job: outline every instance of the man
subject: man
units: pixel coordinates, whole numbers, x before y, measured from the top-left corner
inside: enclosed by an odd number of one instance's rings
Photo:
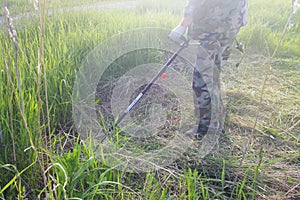
[[[226,62],[230,54],[234,42],[239,31],[242,26],[246,25],[248,5],[248,0],[190,0],[184,10],[184,16],[178,26],[174,29],[172,31],[169,36],[173,41],[179,41],[188,28],[188,38],[194,40],[199,40],[200,42],[197,54],[197,59],[193,76],[193,84],[195,107],[195,114],[197,119],[195,128],[187,133],[190,136],[201,137],[209,131],[217,132],[218,131],[223,131],[224,115],[224,111],[221,97],[220,86],[220,72],[221,68]]]

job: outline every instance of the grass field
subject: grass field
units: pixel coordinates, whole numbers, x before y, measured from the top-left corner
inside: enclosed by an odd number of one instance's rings
[[[0,97],[0,199],[181,199],[276,199],[295,200],[300,199],[300,71],[300,15],[298,11],[286,27],[291,11],[291,3],[284,0],[250,0],[249,5],[249,14],[248,25],[241,30],[238,38],[245,46],[245,55],[242,55],[235,49],[227,67],[223,69],[222,76],[227,113],[225,127],[226,131],[213,151],[202,160],[195,160],[189,156],[183,156],[170,166],[151,173],[128,173],[105,165],[85,143],[81,142],[72,122],[72,99],[73,85],[78,69],[89,54],[97,45],[114,34],[139,27],[152,27],[173,28],[180,18],[180,10],[185,1],[138,1],[136,9],[111,11],[83,10],[60,12],[50,16],[43,15],[42,5],[34,12],[33,1],[7,0],[11,15],[26,11],[35,13],[31,18],[23,18],[13,21],[13,27],[4,22],[0,34]],[[58,7],[69,7],[102,1],[54,1],[46,1],[46,6],[54,10]],[[242,63],[236,68],[237,61]],[[10,35],[9,31],[16,34]]]

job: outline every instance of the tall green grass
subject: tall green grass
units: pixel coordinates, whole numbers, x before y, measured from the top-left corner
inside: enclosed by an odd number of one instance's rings
[[[94,152],[81,142],[73,129],[71,107],[73,82],[77,71],[88,54],[97,44],[114,34],[138,27],[147,27],[151,26],[170,28],[174,27],[180,18],[178,14],[180,7],[174,4],[166,9],[166,2],[141,2],[136,10],[128,11],[103,12],[89,11],[67,12],[45,17],[43,22],[45,26],[41,30],[39,18],[23,19],[14,22],[17,33],[18,47],[17,51],[5,25],[0,34],[1,47],[0,82],[0,125],[4,141],[0,141],[0,199],[35,199],[39,198],[48,199],[178,199],[279,199],[289,196],[296,196],[300,194],[297,176],[299,164],[299,86],[300,82],[299,67],[300,38],[299,33],[299,12],[292,22],[294,26],[289,29],[275,58],[271,60],[272,70],[269,72],[266,62],[270,53],[276,48],[290,11],[289,4],[282,0],[253,1],[250,5],[248,26],[242,29],[239,38],[246,46],[246,55],[239,69],[231,66],[240,56],[234,51],[230,66],[223,71],[227,90],[227,103],[230,114],[227,125],[227,131],[231,134],[223,136],[219,147],[202,161],[195,161],[187,156],[182,158],[168,168],[152,173],[129,174],[106,166],[95,158]],[[263,101],[259,102],[260,91],[264,73],[271,73]],[[243,147],[249,139],[249,133],[252,138],[247,156],[241,165]],[[11,5],[17,5],[16,10],[27,5],[31,6],[28,1],[19,2],[9,1]],[[259,110],[257,128],[252,130],[258,108],[263,108]]]
[[[81,6],[90,4],[109,3],[127,1],[125,0],[47,0],[43,1],[31,0],[1,0],[0,2],[1,8],[2,6],[6,6],[10,8],[10,11],[13,16],[23,13],[33,13],[37,9],[41,9],[41,7],[47,7],[47,9],[53,9],[70,8],[78,6]],[[0,11],[0,17],[4,16],[4,13],[2,9]]]

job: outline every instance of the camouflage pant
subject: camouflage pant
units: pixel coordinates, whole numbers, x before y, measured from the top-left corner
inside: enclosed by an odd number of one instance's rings
[[[239,30],[230,31],[219,33],[212,33],[204,34],[201,36],[199,48],[198,48],[196,65],[193,76],[193,85],[194,95],[196,123],[198,126],[197,132],[204,134],[208,131],[209,128],[218,129],[222,129],[224,121],[224,110],[221,96],[220,79],[220,72],[221,68],[225,65],[228,58],[230,54],[232,49],[233,43]]]

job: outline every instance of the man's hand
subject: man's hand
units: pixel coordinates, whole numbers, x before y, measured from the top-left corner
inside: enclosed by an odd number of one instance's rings
[[[169,38],[175,42],[180,43],[181,39],[181,38],[185,33],[187,29],[187,27],[185,27],[179,24],[176,28],[173,29],[169,35]]]
[[[180,39],[185,33],[188,27],[192,22],[192,17],[184,17],[176,28],[173,29],[169,35],[169,38],[175,42],[180,43],[181,41],[181,39]]]

